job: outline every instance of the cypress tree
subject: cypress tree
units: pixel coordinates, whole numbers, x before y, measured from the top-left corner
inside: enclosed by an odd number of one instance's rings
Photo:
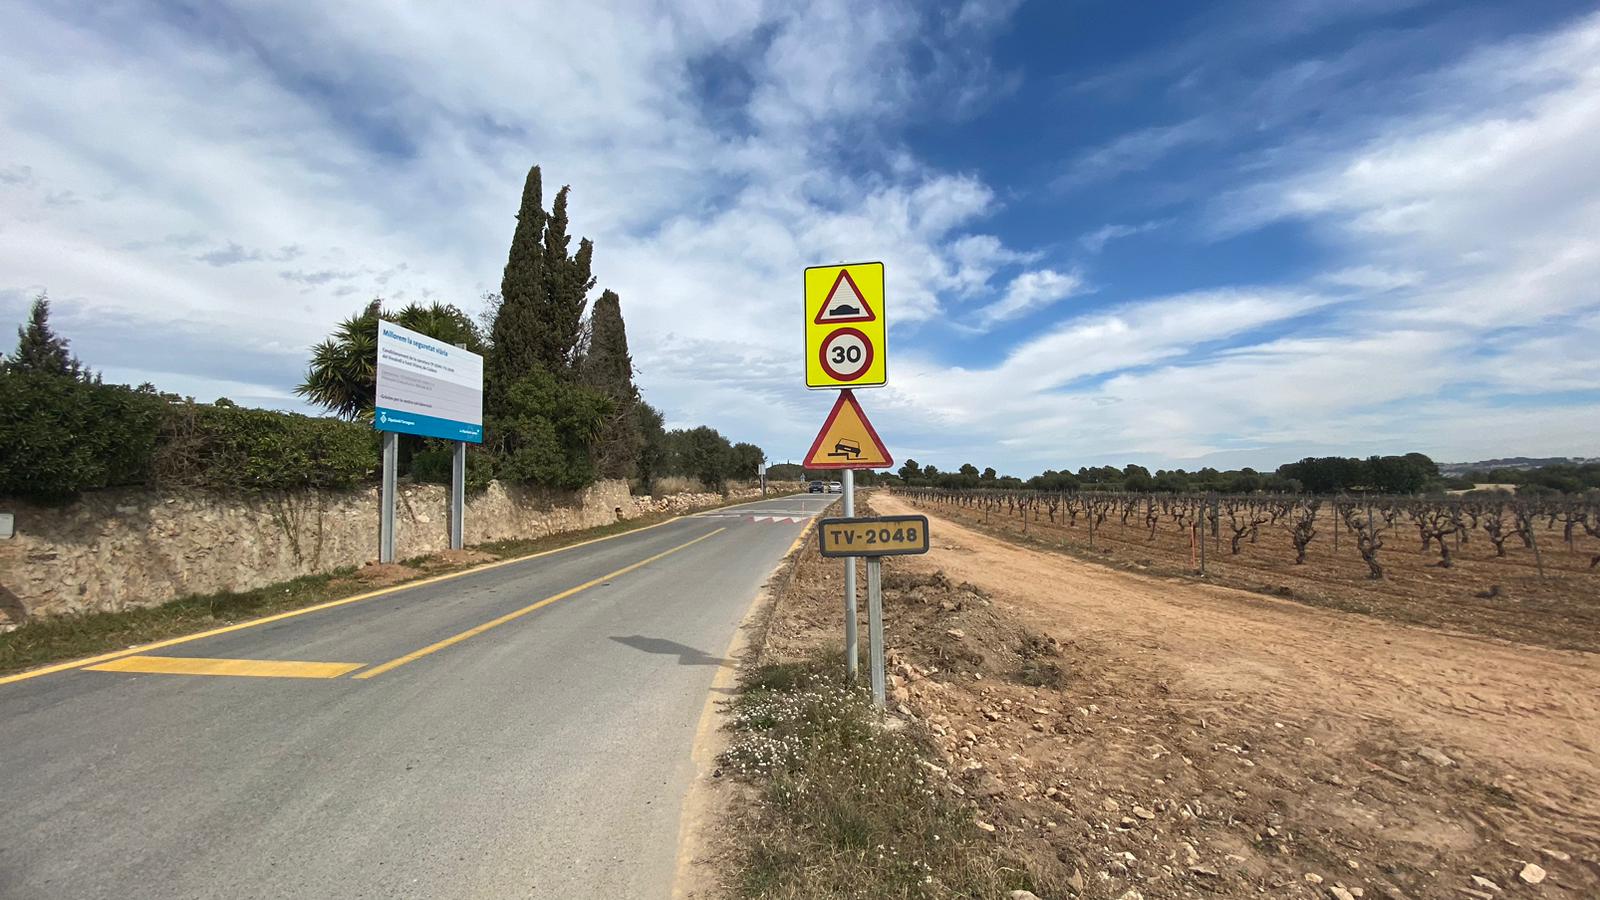
[[[637,409],[640,399],[632,378],[633,372],[619,296],[607,289],[596,302],[590,318],[587,350],[581,361],[580,374],[585,384],[612,400],[612,410],[599,434],[598,471],[602,478],[632,478],[636,473],[643,437]]]
[[[527,175],[501,288],[501,299],[491,330],[492,348],[485,366],[485,413],[492,416],[505,412],[507,393],[514,382],[534,371],[542,361],[540,341],[545,329],[545,285],[543,274],[545,255],[541,246],[547,217],[542,208],[542,181],[539,166],[533,166]]]
[[[86,376],[81,363],[70,355],[67,340],[55,334],[48,324],[49,300],[42,291],[33,302],[28,323],[18,329],[18,346],[11,359],[5,363],[5,369],[12,372],[45,374],[79,378]]]
[[[545,229],[543,271],[546,315],[544,321],[545,331],[540,355],[553,372],[568,373],[578,361],[578,348],[587,293],[596,283],[591,273],[592,241],[583,238],[575,255],[569,253],[570,241],[567,207],[570,186],[564,186],[557,194]]]

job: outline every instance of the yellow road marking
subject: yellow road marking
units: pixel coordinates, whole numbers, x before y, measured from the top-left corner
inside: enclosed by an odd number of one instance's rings
[[[427,646],[355,675],[355,679],[366,679],[374,677],[478,635],[553,603],[635,570],[723,532],[727,528],[719,528],[700,537],[586,582]]]
[[[188,658],[137,655],[87,667],[91,671],[194,675],[328,679],[337,677],[362,667],[362,663],[336,663],[276,660]]]
[[[680,516],[662,522],[553,549],[380,589],[369,592],[225,626],[197,633],[144,644],[117,651],[46,666],[0,677],[0,685],[21,681],[63,671],[81,668],[103,662],[232,632],[421,587],[606,541],[637,534],[682,520]]]

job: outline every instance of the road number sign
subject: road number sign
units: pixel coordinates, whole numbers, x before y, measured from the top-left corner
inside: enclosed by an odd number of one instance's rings
[[[920,515],[823,519],[819,525],[818,532],[821,555],[825,557],[873,557],[924,554],[929,551],[928,520]]]
[[[813,389],[881,386],[886,384],[886,324],[884,312],[884,268],[882,262],[811,267],[805,270],[804,287],[806,386]]]

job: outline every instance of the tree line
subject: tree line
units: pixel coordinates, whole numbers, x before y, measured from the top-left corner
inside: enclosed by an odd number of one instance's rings
[[[485,356],[484,444],[468,448],[468,485],[480,488],[492,479],[562,489],[579,489],[599,479],[624,479],[647,491],[667,475],[693,479],[711,488],[757,477],[765,456],[756,444],[734,443],[709,426],[667,430],[662,413],[645,401],[637,387],[619,295],[607,289],[590,305],[594,244],[585,237],[573,248],[567,209],[570,186],[559,190],[549,211],[543,207],[541,170],[535,165],[527,174],[499,294],[486,296],[488,308],[478,320],[453,304],[435,302],[385,309],[381,298],[342,322],[314,349],[298,393],[333,418],[240,408],[224,398],[211,405],[159,391],[152,385],[108,385],[72,354],[67,341],[49,327],[49,298],[39,294],[10,357],[0,357],[0,443],[12,458],[0,473],[0,495],[63,499],[83,490],[131,484],[159,483],[228,488],[345,487],[371,478],[378,467],[378,436],[371,428],[376,390],[378,321],[383,319]],[[401,474],[422,481],[449,481],[450,442],[401,435]]]
[[[1511,483],[1559,493],[1578,493],[1600,487],[1600,463],[1531,470],[1496,470],[1490,473],[1470,473],[1458,478],[1443,477],[1436,463],[1424,453],[1365,457],[1308,457],[1264,473],[1248,467],[1223,471],[1208,466],[1191,472],[1181,469],[1151,471],[1142,465],[1080,467],[1076,472],[1048,470],[1025,479],[997,473],[992,467],[981,470],[969,462],[950,472],[908,458],[895,473],[879,476],[896,485],[957,490],[982,488],[1065,492],[1084,491],[1178,494],[1193,493],[1253,494],[1370,494],[1403,495],[1472,489],[1476,483]]]
[[[582,237],[573,248],[568,211],[570,185],[558,190],[548,211],[543,206],[542,170],[534,165],[526,177],[499,293],[487,295],[488,308],[478,322],[453,306],[407,307],[387,316],[376,301],[361,315],[345,321],[316,349],[299,394],[337,416],[370,423],[375,393],[377,323],[380,317],[484,356],[484,444],[469,450],[470,479],[478,483],[492,478],[568,489],[579,488],[601,479],[627,479],[647,489],[664,476],[683,476],[717,489],[730,479],[756,478],[764,456],[759,446],[734,443],[707,426],[666,431],[662,413],[644,400],[636,384],[619,294],[604,289],[590,310],[587,298],[597,283],[592,273],[594,243]],[[402,467],[427,473],[447,468],[448,443],[402,436]]]
[[[1600,490],[1600,462],[1581,463],[1564,463],[1531,468],[1498,468],[1468,471],[1459,477],[1462,482],[1479,484],[1515,484],[1518,495],[1546,493],[1572,494]]]

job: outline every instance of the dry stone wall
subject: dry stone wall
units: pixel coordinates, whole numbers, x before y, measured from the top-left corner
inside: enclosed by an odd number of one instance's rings
[[[273,496],[228,496],[211,493],[114,490],[87,494],[68,506],[50,507],[3,500],[0,509],[15,513],[15,536],[0,542],[0,630],[33,618],[156,605],[185,595],[244,590],[372,561],[377,553],[378,495],[375,489],[347,492],[302,492]],[[493,483],[482,493],[469,496],[465,518],[467,544],[539,537],[600,526],[625,518],[662,512],[681,513],[761,493],[758,488],[735,489],[728,497],[713,493],[633,497],[623,481],[605,481],[578,493],[552,492]],[[448,488],[440,485],[401,485],[396,507],[397,555],[403,559],[448,549]]]

